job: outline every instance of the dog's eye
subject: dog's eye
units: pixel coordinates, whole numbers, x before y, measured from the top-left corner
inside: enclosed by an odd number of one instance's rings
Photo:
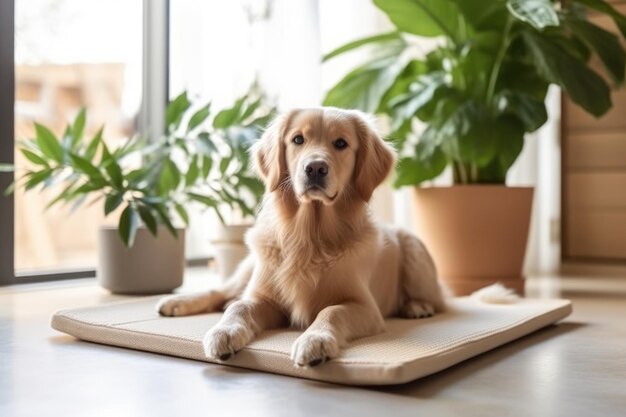
[[[334,142],[334,147],[337,149],[343,149],[347,147],[348,145],[348,144],[344,139],[340,138]]]
[[[300,145],[304,143],[304,137],[302,135],[298,135],[293,138],[293,142],[298,145]]]

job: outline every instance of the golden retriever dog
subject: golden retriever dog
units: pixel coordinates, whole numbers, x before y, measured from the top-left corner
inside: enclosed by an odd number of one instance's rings
[[[425,318],[445,309],[444,300],[432,259],[420,240],[408,232],[377,224],[370,215],[368,204],[374,190],[387,177],[395,162],[395,153],[382,139],[363,113],[334,108],[296,109],[277,118],[266,131],[253,150],[258,171],[266,185],[266,194],[255,225],[245,237],[251,253],[231,278],[219,288],[203,294],[170,296],[160,301],[157,311],[164,316],[179,316],[225,310],[220,322],[206,333],[203,344],[207,358],[225,361],[244,347],[263,330],[290,325],[304,330],[292,347],[292,359],[297,367],[316,366],[339,355],[341,348],[351,340],[384,332],[384,317]]]

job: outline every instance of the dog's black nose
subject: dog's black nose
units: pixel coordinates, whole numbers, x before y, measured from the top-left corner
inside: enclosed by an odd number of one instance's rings
[[[305,167],[305,171],[308,178],[313,182],[318,182],[322,181],[324,177],[328,174],[328,165],[326,162],[319,160],[308,163]]]

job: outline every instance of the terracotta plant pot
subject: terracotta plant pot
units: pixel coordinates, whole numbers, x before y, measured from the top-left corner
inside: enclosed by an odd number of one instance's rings
[[[131,248],[127,248],[122,242],[115,227],[101,227],[99,234],[98,246],[99,263],[97,271],[98,280],[101,286],[117,294],[155,294],[168,293],[182,285],[185,265],[185,229],[178,229],[178,239],[171,235],[168,230],[163,227],[159,228],[157,237],[152,236],[146,228],[138,228],[134,244]]]
[[[244,240],[245,234],[251,227],[251,225],[233,225],[223,226],[216,229],[214,236],[211,242],[215,250],[215,259],[218,275],[223,279],[230,277],[242,260],[247,256],[249,252]]]
[[[529,187],[509,187],[497,185],[463,185],[448,187],[416,188],[414,194],[414,216],[418,233],[432,254],[441,278],[455,295],[466,295],[480,288],[493,283],[499,282],[523,295],[524,287],[522,272],[528,236],[533,196],[533,189]]]

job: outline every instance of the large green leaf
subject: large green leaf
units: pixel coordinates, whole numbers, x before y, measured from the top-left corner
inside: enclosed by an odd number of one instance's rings
[[[140,217],[143,223],[153,236],[157,236],[158,231],[157,228],[157,223],[155,218],[151,210],[147,207],[142,205],[138,209]]]
[[[205,121],[208,117],[210,113],[210,103],[200,109],[193,114],[188,123],[187,131],[191,131]]]
[[[29,190],[35,187],[45,181],[49,180],[51,176],[53,171],[47,168],[39,171],[33,172],[29,172],[26,176],[27,180],[24,185],[25,189]]]
[[[87,175],[91,179],[103,178],[103,176],[99,169],[94,166],[91,162],[82,157],[72,153],[70,153],[70,158],[72,165],[74,169]]]
[[[34,152],[24,148],[20,149],[23,155],[30,161],[38,165],[47,166],[48,166],[48,162],[40,155]]]
[[[495,136],[491,129],[491,118],[486,108],[480,103],[468,100],[456,109],[445,121],[438,130],[441,142],[442,149],[450,159],[479,167],[488,164],[496,153]]]
[[[465,18],[466,23],[473,27],[476,30],[484,31],[485,30],[496,30],[501,31],[505,24],[508,12],[506,8],[506,2],[499,0],[453,0]]]
[[[571,55],[583,62],[588,62],[592,54],[592,51],[577,33],[565,34],[561,30],[557,31],[546,31],[546,34],[553,43],[566,51]]]
[[[197,154],[192,157],[192,158],[187,169],[185,176],[185,185],[190,186],[195,183],[198,178],[200,174],[199,159]]]
[[[537,68],[529,63],[525,63],[515,60],[505,60],[502,65],[498,79],[496,91],[501,90],[519,91],[524,94],[529,95],[538,100],[544,101],[548,90],[549,84],[542,76],[537,73]]]
[[[612,18],[617,26],[624,37],[626,37],[626,17],[623,15],[610,4],[603,0],[572,0],[575,2],[583,5],[587,7],[608,15]]]
[[[395,131],[408,119],[412,118],[423,106],[432,101],[436,91],[446,83],[446,78],[444,73],[440,72],[434,72],[420,77],[411,85],[408,92],[399,96],[389,102],[393,109],[393,118],[392,129]]]
[[[169,159],[166,159],[163,164],[163,166],[159,178],[158,186],[160,194],[166,194],[173,190],[177,188],[180,182],[181,176],[180,171],[174,162]]]
[[[595,52],[605,67],[608,73],[617,84],[621,84],[624,80],[624,74],[626,59],[626,53],[621,45],[617,36],[587,21],[572,17],[568,17],[565,21],[572,31],[579,38],[591,49]]]
[[[118,229],[119,234],[121,239],[126,246],[130,248],[133,244],[138,226],[138,218],[136,210],[129,204],[124,210],[121,215],[119,220]]]
[[[511,14],[518,19],[527,23],[540,30],[548,26],[559,26],[559,19],[551,0],[507,0],[507,7]]]
[[[225,157],[220,161],[219,168],[221,175],[225,175],[230,165],[233,160],[233,155]]]
[[[46,127],[40,124],[35,123],[36,135],[36,142],[39,147],[41,151],[45,156],[58,162],[62,162],[63,158],[63,150],[58,140],[52,132]]]
[[[394,57],[385,59],[359,67],[354,70],[347,75],[328,92],[324,100],[324,106],[333,106],[341,108],[354,108],[362,110],[366,112],[375,112],[380,105],[382,97],[391,86],[398,75],[402,70],[405,65]]]
[[[247,101],[246,101],[240,116],[238,120],[236,121],[239,123],[243,123],[250,117],[251,117],[256,110],[259,109],[263,101],[259,98],[251,102]],[[248,97],[245,98],[248,99]]]
[[[213,164],[213,159],[208,156],[204,156],[202,159],[202,171],[201,169],[202,177],[203,179],[207,179],[211,171]]]
[[[86,110],[83,106],[80,111],[75,120],[71,128],[72,140],[71,148],[74,149],[76,145],[80,142],[83,136],[86,120]]]
[[[190,219],[189,221],[189,216],[186,210],[182,205],[178,203],[174,203],[174,207],[179,216],[184,223],[185,225],[189,225]]]
[[[219,112],[215,117],[213,121],[213,126],[217,129],[224,129],[229,127],[236,123],[240,119],[240,115],[242,110],[242,106],[244,105],[245,97],[238,99],[233,107],[225,109]]]
[[[500,114],[507,114],[519,119],[522,123],[526,132],[532,132],[541,127],[546,122],[548,117],[545,104],[544,102],[524,93],[505,90],[496,95],[495,100],[497,109]]]
[[[99,146],[102,141],[102,136],[104,127],[101,127],[96,134],[92,139],[87,146],[85,150],[84,157],[89,160],[92,160],[96,153]]]
[[[110,152],[108,148],[104,142],[100,142],[102,143],[102,153],[101,164],[105,169],[114,184],[119,188],[123,187],[123,176],[121,168],[117,161]]]
[[[189,197],[193,200],[201,203],[209,207],[215,207],[219,204],[218,203],[215,199],[209,196],[204,195],[196,193],[188,193]]]
[[[396,173],[394,181],[394,187],[417,185],[425,181],[435,178],[443,172],[448,163],[446,156],[437,143],[437,131],[430,126],[423,133],[419,141],[415,147],[413,157],[403,158],[399,161],[396,167]]]
[[[483,167],[478,167],[478,176],[477,181],[481,183],[493,183],[504,184],[506,181],[506,175],[509,169],[517,159],[523,148],[524,140],[524,128],[518,120],[511,116],[501,116],[492,123],[491,128],[495,136],[497,152],[495,156],[489,164]]]
[[[188,98],[186,90],[170,102],[166,109],[165,119],[166,125],[166,130],[172,130],[178,127],[183,116],[185,112],[191,105],[190,100],[189,102]]]
[[[423,106],[417,111],[416,116],[422,121],[433,125],[438,126],[451,116],[467,99],[460,91],[455,88],[442,85],[441,87],[436,89],[434,95],[433,99]]]
[[[398,29],[405,32],[427,37],[446,36],[454,40],[458,38],[459,23],[463,18],[457,7],[453,2],[445,0],[374,0],[374,4],[384,12]]]
[[[463,91],[466,96],[478,100],[482,100],[485,95],[489,81],[489,77],[493,68],[496,54],[495,50],[489,51],[490,47],[496,49],[500,47],[500,43],[493,45],[488,45],[492,40],[491,36],[485,37],[477,37],[473,40],[472,44],[465,47],[462,54],[455,59],[456,64],[452,65],[449,72],[452,76],[452,83],[459,91]]]
[[[77,188],[72,192],[77,195],[81,194],[85,194],[93,191],[100,190],[108,185],[105,179],[99,179],[93,180],[88,181]]]
[[[123,201],[123,192],[114,192],[106,196],[105,201],[104,207],[105,215],[107,215],[114,211],[118,207],[120,206]]]
[[[348,43],[338,48],[323,56],[322,61],[324,62],[333,58],[337,56],[361,47],[362,46],[374,43],[379,44],[383,44],[390,41],[396,41],[401,40],[403,43],[404,41],[400,33],[396,31],[390,32],[367,37],[356,40]]]
[[[407,93],[412,83],[416,82],[419,76],[427,73],[428,69],[426,62],[419,60],[411,60],[398,75],[381,99],[376,113],[391,113],[391,107],[390,103],[399,96]]]
[[[611,106],[610,90],[606,82],[596,73],[587,67],[586,63],[581,61],[553,43],[548,39],[532,31],[525,31],[523,37],[534,59],[534,63],[539,73],[547,80],[560,86],[572,100],[588,112],[597,117],[606,113]]]
[[[163,204],[156,204],[151,207],[156,211],[156,212],[162,224],[165,225],[168,230],[174,237],[178,238],[178,232],[172,223],[171,218],[165,205]]]

